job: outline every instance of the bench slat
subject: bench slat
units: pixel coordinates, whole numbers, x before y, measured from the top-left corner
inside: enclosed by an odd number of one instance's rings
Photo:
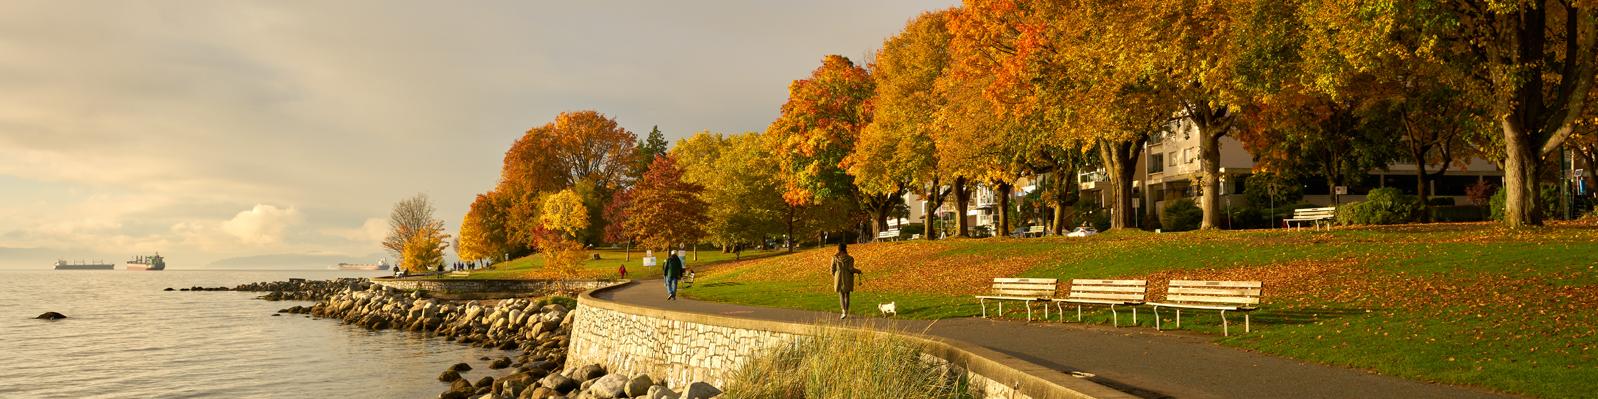
[[[1036,283],[1057,284],[1059,279],[1042,278],[994,278],[993,281],[995,284],[1000,283]]]
[[[1259,304],[1259,297],[1238,297],[1216,296],[1171,295],[1167,294],[1166,300],[1172,302],[1214,303],[1241,304]]]
[[[1012,300],[1030,301],[1035,300],[1042,300],[1047,298],[1042,298],[1035,296],[1013,296],[991,295],[979,295],[974,298],[989,299]]]
[[[1100,292],[1129,292],[1140,293],[1145,292],[1146,287],[1142,286],[1091,286],[1073,285],[1070,289],[1071,291]]]
[[[1054,290],[993,290],[992,293],[1002,295],[1038,296],[1051,296],[1054,294]]]
[[[1180,303],[1158,302],[1151,302],[1146,304],[1159,307],[1185,308],[1192,309],[1215,310],[1226,310],[1247,311],[1256,310],[1256,307],[1235,306],[1213,305],[1201,305]]]
[[[1130,300],[1141,301],[1145,299],[1145,295],[1141,294],[1121,294],[1099,293],[1082,293],[1074,292],[1069,295],[1069,298],[1105,299],[1111,299]]]
[[[1073,285],[1127,285],[1146,286],[1148,280],[1099,280],[1079,279],[1075,279],[1071,281]]]
[[[1193,280],[1171,280],[1167,285],[1171,287],[1229,287],[1252,288],[1259,288],[1263,286],[1260,281],[1215,281]]]
[[[1145,302],[1141,299],[1133,300],[1106,300],[1082,298],[1065,298],[1061,299],[1053,299],[1057,302],[1072,303],[1099,304],[1130,305],[1142,304]]]
[[[1167,292],[1173,294],[1207,295],[1228,296],[1261,296],[1262,289],[1255,288],[1200,288],[1178,287],[1170,287]]]
[[[990,288],[997,289],[1021,289],[1044,290],[1048,290],[1053,291],[1057,286],[1050,284],[996,284]]]

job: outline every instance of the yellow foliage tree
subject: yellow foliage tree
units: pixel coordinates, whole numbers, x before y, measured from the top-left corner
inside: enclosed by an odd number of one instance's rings
[[[449,236],[443,232],[443,226],[441,222],[435,220],[415,230],[405,242],[402,253],[402,265],[408,272],[426,272],[434,267],[443,263],[443,254],[448,245],[447,240]]]
[[[561,233],[568,239],[574,239],[585,229],[589,226],[588,210],[583,202],[583,198],[573,190],[568,189],[548,196],[542,203],[542,212],[540,218],[542,226],[546,229]]]

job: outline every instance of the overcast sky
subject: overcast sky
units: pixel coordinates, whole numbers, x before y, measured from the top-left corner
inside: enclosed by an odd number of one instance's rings
[[[448,2],[352,1],[46,1],[9,1],[0,16],[0,268],[47,268],[37,257],[126,257],[160,250],[175,268],[196,268],[223,258],[269,254],[376,255],[390,205],[419,191],[432,197],[453,234],[473,195],[494,185],[505,149],[528,128],[548,122],[562,110],[598,109],[640,135],[658,124],[671,141],[701,130],[732,132],[762,130],[775,117],[790,81],[805,77],[827,53],[859,60],[921,11],[952,6],[955,1],[562,1]]]

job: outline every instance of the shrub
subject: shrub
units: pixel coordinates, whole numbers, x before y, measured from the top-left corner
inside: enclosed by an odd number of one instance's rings
[[[1431,220],[1437,222],[1461,222],[1482,221],[1487,220],[1488,216],[1485,208],[1477,206],[1464,205],[1462,206],[1434,206],[1429,208]]]
[[[917,234],[921,234],[925,235],[925,229],[923,223],[910,223],[900,226],[900,235],[903,237],[908,237]]]
[[[1409,223],[1416,220],[1420,215],[1421,206],[1418,198],[1403,194],[1398,188],[1380,188],[1371,190],[1364,201],[1344,204],[1338,207],[1336,220],[1339,224],[1350,225],[1362,224],[1371,225]]]
[[[790,345],[783,345],[756,356],[730,375],[726,384],[724,398],[797,398],[817,399],[848,398],[905,398],[950,399],[975,397],[963,373],[950,373],[948,368],[925,360],[922,352],[905,339],[885,334],[837,330],[823,330],[814,336],[803,338]]]
[[[1202,211],[1191,199],[1185,198],[1180,199],[1168,202],[1164,209],[1164,213],[1161,219],[1161,224],[1165,231],[1187,231],[1197,229],[1202,221],[1203,215]]]
[[[1545,219],[1549,219],[1554,218],[1559,215],[1560,208],[1559,199],[1559,189],[1557,185],[1542,185],[1538,191],[1537,205],[1541,215]],[[1498,190],[1491,198],[1490,202],[1491,216],[1494,221],[1502,221],[1504,218],[1507,190]]]
[[[1291,217],[1295,209],[1318,207],[1308,203],[1298,202],[1289,204],[1276,204],[1275,209],[1268,206],[1255,206],[1251,205],[1240,207],[1233,207],[1230,224],[1235,229],[1270,228],[1280,225],[1280,221]]]

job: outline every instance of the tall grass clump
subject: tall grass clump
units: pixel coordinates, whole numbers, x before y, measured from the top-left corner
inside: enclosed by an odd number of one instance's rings
[[[830,329],[822,329],[814,335],[768,351],[752,359],[729,377],[723,397],[731,399],[752,398],[814,399],[873,398],[896,399],[961,399],[974,397],[964,374],[946,366],[925,360],[922,352],[909,340],[888,334]]]

